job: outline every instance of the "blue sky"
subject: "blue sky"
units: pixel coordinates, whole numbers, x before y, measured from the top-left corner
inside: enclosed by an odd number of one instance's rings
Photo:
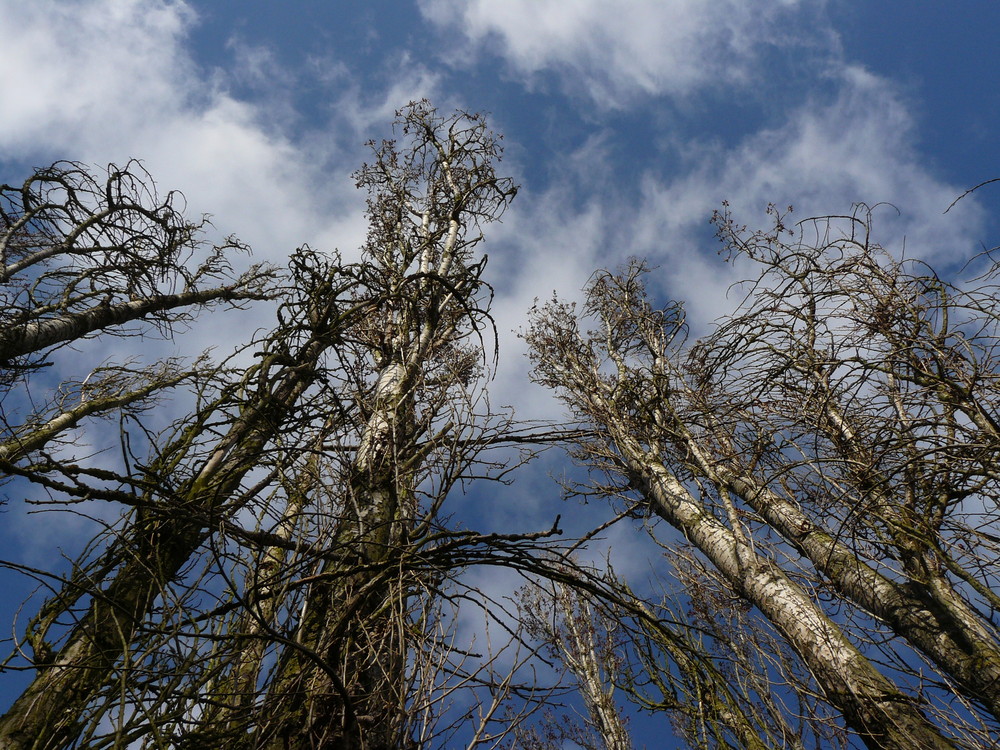
[[[356,1],[276,0],[0,0],[5,73],[0,81],[0,182],[20,181],[32,168],[65,158],[96,164],[140,158],[163,188],[184,191],[192,214],[211,213],[220,235],[236,233],[253,246],[256,258],[280,261],[300,243],[355,254],[364,237],[363,200],[349,176],[365,156],[364,141],[387,134],[394,110],[414,98],[429,97],[437,106],[490,112],[493,127],[505,135],[506,169],[523,186],[514,205],[487,241],[502,350],[493,401],[514,404],[524,418],[559,417],[550,396],[526,385],[527,364],[515,333],[535,297],[576,296],[592,271],[640,254],[657,266],[657,293],[685,300],[696,332],[728,309],[727,288],[741,273],[718,258],[707,220],[726,199],[742,223],[763,224],[766,204],[793,205],[797,216],[847,213],[855,202],[893,204],[876,215],[876,235],[886,246],[949,268],[1000,238],[1000,186],[987,187],[943,213],[954,198],[977,183],[1000,175],[998,154],[1000,2],[971,0],[958,3],[822,0],[381,0]],[[36,551],[59,545],[12,508],[4,542]],[[553,488],[504,511],[514,518],[551,518],[558,493]],[[202,326],[175,346],[187,352],[219,343],[218,326]],[[241,321],[248,335],[257,324]]]

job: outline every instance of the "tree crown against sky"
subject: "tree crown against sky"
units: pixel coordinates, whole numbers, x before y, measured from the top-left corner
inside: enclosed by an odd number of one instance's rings
[[[492,411],[482,389],[493,337],[484,257],[476,257],[481,228],[499,218],[516,191],[510,180],[495,174],[499,142],[479,115],[440,116],[427,102],[414,102],[400,112],[397,141],[372,142],[373,159],[355,174],[367,194],[370,231],[361,262],[350,264],[304,247],[292,254],[286,272],[256,267],[238,277],[226,266],[226,254],[240,243],[209,249],[207,261],[190,269],[200,227],[186,222],[135,165],[109,168],[103,182],[72,164],[57,164],[16,187],[4,186],[5,287],[10,299],[5,365],[3,468],[15,491],[48,494],[47,504],[85,516],[94,503],[119,509],[120,516],[102,525],[64,576],[5,560],[5,567],[37,580],[50,594],[31,618],[4,669],[32,673],[32,681],[0,722],[5,747],[52,747],[135,742],[205,746],[400,747],[411,741],[440,741],[456,730],[440,718],[452,690],[489,688],[499,702],[514,688],[490,680],[496,653],[484,660],[448,645],[454,624],[440,612],[451,597],[470,598],[453,579],[461,568],[477,564],[544,570],[529,553],[555,532],[487,536],[449,526],[442,506],[457,484],[503,474],[507,460],[479,457],[508,438],[510,416]],[[135,339],[156,325],[165,330],[220,301],[238,305],[254,299],[277,300],[277,327],[253,337],[239,361],[160,362],[144,368],[111,362],[78,382],[67,376],[50,396],[34,380],[58,348],[114,334]],[[194,407],[162,432],[147,426],[144,411],[179,388]],[[118,418],[120,429],[110,446],[92,445],[81,455],[80,434],[95,439],[94,419]],[[476,731],[496,736],[499,717],[487,714]]]
[[[773,227],[749,233],[726,214],[716,215],[720,234],[729,252],[751,259],[762,271],[747,283],[743,304],[708,336],[687,344],[680,305],[658,309],[647,296],[643,263],[594,274],[583,310],[557,299],[537,309],[528,335],[538,381],[557,390],[577,418],[597,432],[579,443],[575,454],[587,467],[610,477],[591,492],[633,498],[684,536],[683,543],[667,552],[694,602],[712,585],[757,608],[783,644],[799,656],[827,703],[810,720],[822,727],[831,705],[870,747],[952,747],[953,742],[986,747],[995,742],[997,639],[995,631],[996,415],[997,340],[996,261],[988,254],[978,260],[983,272],[966,285],[954,286],[922,263],[900,262],[871,241],[870,212],[863,206],[857,216],[816,218],[795,224],[773,208]],[[760,716],[737,716],[730,730],[736,733],[761,720]],[[724,615],[706,609],[708,629],[715,634]]]
[[[714,221],[729,258],[758,265],[742,303],[708,335],[688,343],[682,303],[656,307],[645,288],[650,269],[641,261],[593,273],[582,309],[556,298],[535,308],[525,335],[537,382],[556,391],[570,409],[571,424],[542,426],[491,409],[487,391],[493,323],[481,230],[501,217],[518,189],[495,171],[500,143],[480,115],[441,115],[424,100],[398,112],[398,139],[371,143],[373,158],[355,174],[368,196],[369,235],[358,264],[300,247],[284,272],[257,266],[237,275],[226,262],[237,241],[210,248],[138,166],[112,167],[99,179],[72,163],[59,163],[1,191],[6,312],[3,470],[10,487],[87,518],[94,503],[121,511],[103,524],[65,574],[6,559],[2,565],[50,591],[17,637],[3,668],[32,678],[0,721],[0,736],[10,748],[112,746],[383,748],[571,743],[611,748],[632,747],[621,697],[668,723],[694,747],[817,743],[889,748],[989,747],[995,741],[1000,703],[1000,652],[993,626],[996,490],[997,263],[984,253],[979,275],[962,285],[944,280],[925,264],[898,260],[872,241],[872,210],[797,222],[771,206],[772,226],[751,232],[724,211]],[[603,522],[576,540],[557,528],[508,534],[468,532],[450,518],[459,486],[485,497],[481,482],[509,475],[517,460],[492,451],[563,443],[598,482],[570,491],[606,508]],[[48,391],[35,382],[64,346],[174,327],[200,308],[277,300],[277,325],[247,342],[250,363],[164,360],[148,366],[112,362]],[[639,594],[626,578],[579,563],[589,540],[616,524],[659,541],[666,564],[650,563],[667,595]],[[477,567],[497,567],[529,581],[520,598],[499,597],[465,579]],[[164,432],[145,426],[150,404],[179,389],[195,404]],[[470,605],[507,636],[475,651],[460,626]],[[119,419],[116,443],[81,455],[79,437],[108,416]],[[561,728],[561,696],[574,689],[585,711],[582,725]],[[450,706],[480,708],[456,719]],[[541,665],[562,670],[539,681]]]

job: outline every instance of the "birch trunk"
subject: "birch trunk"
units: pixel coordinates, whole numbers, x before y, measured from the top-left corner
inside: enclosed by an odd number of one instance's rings
[[[84,310],[10,327],[0,333],[0,362],[8,362],[19,356],[42,350],[66,342],[79,340],[94,332],[142,319],[149,315],[221,301],[247,300],[250,295],[234,286],[165,295],[135,300],[113,305],[96,305]]]
[[[732,492],[746,487],[726,483],[727,467],[739,464],[739,457],[728,452],[724,434],[713,427],[718,419],[685,381],[699,379],[698,371],[686,371],[668,361],[670,341],[683,324],[677,309],[655,310],[648,303],[641,280],[643,267],[636,263],[618,275],[600,272],[590,284],[586,311],[599,327],[582,335],[574,307],[554,301],[537,312],[527,337],[536,366],[535,378],[559,391],[576,415],[594,425],[599,437],[580,446],[580,455],[606,471],[621,473],[653,512],[683,534],[733,588],[765,615],[807,667],[828,702],[841,712],[847,725],[872,748],[953,748],[953,742],[923,714],[915,700],[882,674],[858,649],[811,595],[782,568],[772,542],[760,542],[737,504],[740,494],[769,521],[777,512],[762,499]]]
[[[372,383],[357,397],[356,410],[365,415],[351,459],[345,469],[344,502],[331,543],[343,556],[321,564],[312,582],[292,645],[287,648],[265,703],[273,708],[254,740],[267,750],[336,748],[346,750],[390,750],[409,746],[407,655],[421,636],[409,620],[414,592],[421,589],[421,575],[407,569],[417,522],[434,522],[444,494],[417,506],[417,484],[433,475],[426,462],[436,439],[447,444],[466,424],[437,424],[438,412],[457,407],[453,400],[476,382],[470,358],[481,354],[467,342],[489,322],[488,311],[480,307],[484,260],[474,261],[478,225],[497,219],[515,193],[508,181],[494,175],[499,146],[478,116],[439,117],[424,101],[402,110],[400,124],[410,140],[399,150],[389,141],[376,150],[376,162],[358,172],[359,184],[368,187],[370,231],[364,255],[384,299],[378,312],[349,333],[365,349],[358,352]]]
[[[732,586],[763,613],[783,635],[813,673],[827,700],[843,712],[845,719],[870,748],[929,750],[956,747],[925,718],[914,702],[885,677],[865,658],[831,619],[775,562],[759,554],[752,543],[736,529],[728,528],[705,510],[703,504],[664,466],[639,445],[634,437],[612,422],[605,426],[625,462],[627,474],[640,492],[646,496],[655,512],[678,530],[707,557]]]

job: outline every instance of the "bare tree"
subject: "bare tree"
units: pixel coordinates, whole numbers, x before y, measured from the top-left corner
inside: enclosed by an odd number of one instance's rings
[[[7,379],[26,369],[43,365],[45,352],[96,333],[131,336],[143,329],[126,324],[138,322],[145,328],[157,327],[165,333],[189,318],[191,310],[225,302],[238,303],[266,296],[263,285],[273,274],[260,266],[232,280],[229,254],[247,249],[235,239],[206,250],[201,235],[208,221],[188,222],[183,216],[180,195],[171,192],[161,200],[149,175],[134,161],[124,167],[110,166],[104,179],[95,177],[79,164],[61,162],[33,174],[22,186],[0,185],[0,282],[3,286],[2,331],[0,335],[0,357]]]
[[[595,750],[632,750],[633,744],[623,716],[615,700],[616,683],[623,683],[619,645],[621,624],[610,617],[601,616],[586,597],[566,583],[553,583],[546,587],[536,586],[525,587],[519,594],[519,609],[527,634],[542,643],[549,658],[564,665],[574,681],[585,708],[584,730],[560,716],[558,726],[550,717],[546,731],[554,742],[568,739],[583,747]],[[543,747],[541,740],[537,738],[532,744]],[[571,727],[570,736],[566,736],[566,727]],[[553,747],[560,746],[550,741]]]
[[[220,364],[199,363],[172,376],[192,406],[166,430],[147,428],[137,407],[121,431],[120,460],[72,460],[42,451],[43,439],[19,441],[21,463],[7,462],[12,474],[48,491],[51,505],[73,508],[95,501],[121,508],[121,519],[107,523],[64,577],[31,570],[52,594],[33,616],[6,667],[34,670],[33,682],[0,721],[0,746],[14,748],[110,747],[399,748],[433,746],[468,739],[469,747],[496,745],[511,728],[500,710],[514,694],[522,697],[521,715],[538,705],[546,691],[517,683],[514,676],[532,657],[500,605],[464,585],[457,575],[471,565],[493,565],[545,575],[548,558],[559,559],[558,527],[507,536],[448,526],[446,500],[469,482],[505,475],[537,439],[491,406],[485,391],[496,346],[480,229],[501,216],[517,189],[495,171],[500,143],[479,115],[440,115],[425,101],[401,110],[395,140],[373,145],[374,160],[357,173],[358,186],[368,192],[369,237],[358,264],[303,247],[292,256],[286,272],[260,292],[278,298],[277,324]],[[456,607],[478,606],[506,637],[477,652],[456,633]],[[482,706],[473,726],[452,713],[460,690]],[[135,371],[126,393],[159,393],[148,371]],[[108,276],[108,305],[121,308],[130,282]],[[123,401],[110,394],[104,413],[122,414]],[[24,360],[20,377],[29,379],[38,360]],[[38,417],[32,434],[42,434],[53,419]],[[81,329],[53,347],[99,330]],[[550,568],[565,578],[568,560]],[[138,226],[153,214],[139,212]]]
[[[779,214],[768,232],[748,233],[723,215],[716,220],[727,249],[762,268],[739,308],[706,337],[688,345],[680,305],[657,309],[647,297],[643,264],[594,275],[583,311],[555,300],[535,311],[529,334],[538,380],[560,391],[582,429],[533,431],[491,405],[486,391],[496,347],[481,231],[502,216],[517,188],[496,173],[500,143],[479,115],[443,115],[421,101],[400,111],[395,140],[372,144],[373,160],[355,175],[368,196],[369,235],[359,263],[300,247],[281,273],[260,266],[238,275],[228,263],[235,239],[212,248],[180,213],[176,194],[160,199],[135,163],[96,179],[72,163],[41,171],[19,188],[0,186],[3,322],[0,334],[0,476],[40,506],[88,515],[98,531],[65,574],[0,562],[37,580],[46,600],[23,609],[28,617],[2,670],[29,670],[33,681],[0,721],[0,747],[291,748],[474,748],[571,740],[601,748],[631,747],[615,698],[627,695],[644,710],[665,713],[694,748],[832,747],[859,740],[878,748],[993,747],[1000,717],[1000,634],[996,633],[997,372],[996,265],[964,287],[946,283],[921,264],[898,262],[870,241],[868,214],[788,225]],[[475,481],[502,479],[539,445],[562,440],[594,473],[591,495],[630,502],[615,518],[655,515],[667,527],[663,595],[639,597],[624,582],[573,561],[583,541],[561,540],[558,526],[522,533],[484,533],[451,523],[449,499]],[[63,360],[59,349],[113,336],[169,335],[202,309],[276,299],[278,320],[221,361],[105,362],[92,373],[46,382]],[[538,681],[538,658],[562,662],[587,714],[578,732],[559,735],[531,716],[539,707],[554,712],[567,681]],[[466,583],[463,570],[492,565],[521,574],[541,591],[522,613]],[[471,644],[459,627],[471,605],[489,627]],[[180,415],[164,427],[151,410],[168,400]]]
[[[51,367],[56,349],[96,336],[140,337],[155,333],[166,335],[204,309],[222,304],[237,306],[272,295],[273,270],[257,265],[238,277],[231,272],[230,255],[247,249],[235,239],[210,247],[202,237],[208,220],[191,223],[182,215],[181,197],[174,192],[160,198],[151,179],[138,163],[109,167],[105,175],[94,176],[79,164],[64,162],[37,171],[20,186],[0,185],[0,383],[7,397],[0,404],[0,471],[6,474],[24,469],[24,460],[59,442],[60,436],[87,419],[148,404],[151,395],[191,379],[205,362],[189,367],[177,360],[165,360],[140,370],[120,363],[100,367],[81,380],[64,379],[50,400],[40,405],[40,395],[27,395],[30,376],[41,368]]]
[[[671,623],[675,639],[686,645],[686,652],[678,649],[675,641],[665,641],[661,633],[644,627],[626,640],[622,648],[624,689],[643,710],[668,713],[676,732],[695,748],[787,748],[796,750],[844,747],[849,743],[839,720],[839,712],[818,694],[809,674],[781,636],[743,600],[717,571],[713,571],[689,546],[676,545],[665,553],[670,563],[669,579],[679,584],[666,591],[656,611],[661,619]]]
[[[320,564],[304,600],[293,647],[283,654],[267,700],[271,715],[261,729],[259,742],[268,747],[403,747],[407,725],[406,655],[411,645],[409,604],[420,588],[439,586],[412,557],[420,555],[429,535],[439,532],[437,517],[450,488],[463,476],[476,450],[462,447],[458,440],[483,440],[483,430],[496,430],[488,413],[475,416],[484,350],[474,342],[493,331],[487,309],[490,293],[481,276],[486,260],[475,258],[474,249],[481,241],[480,226],[499,218],[515,191],[511,182],[494,173],[499,146],[481,118],[462,115],[444,118],[422,103],[405,110],[399,124],[406,148],[387,141],[375,148],[375,161],[357,172],[358,185],[368,191],[369,238],[365,248],[365,286],[381,296],[379,308],[345,332],[341,357],[348,351],[359,416],[350,435],[353,446],[338,468],[341,498],[329,544],[344,553]]]
[[[868,214],[811,221],[789,228],[777,212],[772,230],[750,234],[722,214],[717,223],[728,250],[762,267],[740,309],[703,340],[685,346],[681,306],[658,309],[647,298],[644,266],[635,262],[618,273],[599,272],[590,283],[583,313],[556,299],[535,312],[529,335],[538,380],[558,390],[576,416],[596,429],[597,437],[579,444],[578,453],[587,464],[618,477],[621,491],[638,496],[654,514],[682,533],[719,580],[766,618],[811,676],[820,695],[842,714],[844,723],[872,748],[992,747],[996,742],[998,639],[995,623],[995,536],[989,521],[996,508],[996,346],[1000,314],[992,281],[995,265],[974,286],[953,287],[919,264],[896,261],[870,240]]]
[[[519,599],[521,618],[527,633],[543,645],[545,657],[569,672],[571,692],[578,694],[585,710],[583,722],[573,720],[572,712],[547,709],[541,719],[516,727],[517,747],[561,748],[567,740],[588,749],[633,747],[624,712],[614,697],[626,698],[643,712],[668,715],[674,732],[693,748],[812,748],[822,749],[846,746],[845,734],[837,721],[838,713],[815,692],[799,661],[723,580],[707,568],[684,547],[670,547],[672,590],[640,597],[609,569],[600,574],[605,587],[596,590],[577,587],[581,577],[578,569],[558,584],[540,582],[525,589]]]
[[[277,356],[246,372],[242,382],[232,382],[219,367],[196,376],[198,411],[164,435],[146,435],[153,443],[148,455],[136,455],[128,432],[121,435],[125,466],[120,470],[43,454],[37,461],[13,471],[52,493],[54,504],[99,500],[125,506],[121,523],[109,526],[30,623],[24,640],[32,649],[36,678],[0,722],[0,735],[10,747],[61,747],[69,744],[99,705],[93,703],[99,692],[114,688],[133,666],[149,657],[146,635],[160,617],[184,610],[184,601],[195,592],[170,592],[170,587],[185,575],[185,567],[218,527],[249,502],[247,475],[267,467],[266,448],[289,418],[304,392],[316,377],[316,359],[333,339],[323,329],[295,338],[295,332],[286,330],[281,342],[298,356],[294,366]],[[306,274],[298,274],[304,296],[313,299]]]

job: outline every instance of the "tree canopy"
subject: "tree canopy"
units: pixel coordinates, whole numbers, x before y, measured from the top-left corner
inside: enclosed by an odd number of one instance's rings
[[[492,406],[488,389],[498,354],[483,233],[504,215],[518,188],[500,172],[501,143],[480,114],[443,113],[416,101],[397,113],[396,140],[377,142],[354,178],[367,197],[368,235],[358,262],[303,245],[282,268],[260,265],[236,272],[240,241],[208,242],[206,220],[187,220],[178,194],[160,195],[138,162],[97,173],[64,161],[0,190],[0,471],[9,501],[90,514],[96,532],[68,567],[46,570],[6,558],[0,565],[37,582],[44,601],[31,598],[0,670],[30,674],[30,684],[0,719],[0,747],[350,748],[537,747],[632,748],[628,718],[642,712],[694,748],[989,748],[1000,737],[1000,634],[997,630],[998,342],[997,264],[985,254],[968,281],[948,280],[920,262],[902,260],[873,242],[871,211],[794,223],[772,207],[769,227],[749,232],[724,211],[714,220],[729,257],[756,269],[738,305],[704,336],[690,337],[681,302],[657,303],[655,271],[641,261],[594,273],[579,307],[556,297],[532,309],[525,332],[535,378],[566,403],[565,424],[547,424]],[[80,378],[63,374],[66,348],[173,335],[196,315],[260,303],[273,304],[276,320],[225,355],[109,360]],[[502,533],[456,523],[451,507],[462,492],[517,493],[516,470],[549,445],[566,447],[581,469],[538,501],[551,508],[551,525]],[[661,545],[649,565],[654,585],[582,561],[589,541],[617,522]],[[568,537],[558,525],[576,495],[605,510],[586,535]],[[470,569],[513,570],[525,585],[500,599],[474,585]],[[473,638],[470,618],[490,636]]]

